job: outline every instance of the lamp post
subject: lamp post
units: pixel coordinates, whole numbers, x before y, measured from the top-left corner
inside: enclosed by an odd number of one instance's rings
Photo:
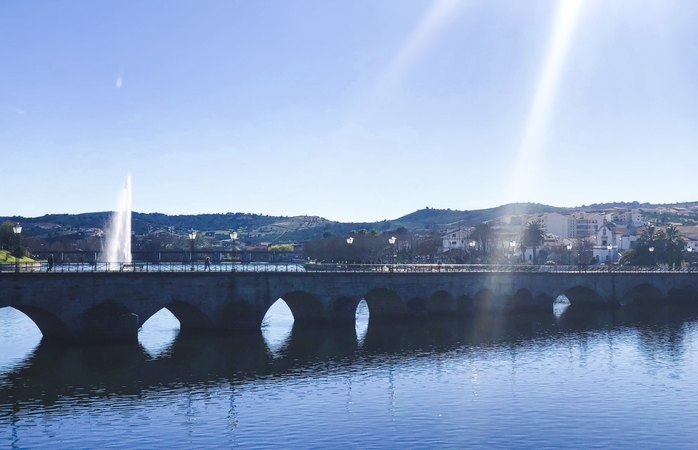
[[[20,238],[20,234],[22,230],[20,223],[15,223],[17,224],[13,227],[13,231],[14,233],[17,238],[17,249],[19,252],[19,248],[21,244]],[[19,258],[17,255],[15,258],[16,267],[15,265],[15,273],[19,273],[20,269],[19,264]]]
[[[191,269],[193,272],[194,268],[194,253],[195,247],[196,231],[192,230],[189,234],[189,238],[191,243],[191,248],[190,257]]]
[[[354,238],[351,236],[346,239],[347,244],[350,246],[353,244]],[[347,260],[347,264],[349,263],[349,259],[351,256],[351,251],[349,251]],[[352,264],[356,264],[356,260],[353,260]]]
[[[571,264],[571,253],[570,253],[572,249],[572,244],[570,241],[565,247],[567,250],[567,264]]]
[[[613,259],[612,254],[611,252],[613,247],[610,243],[607,247],[608,253],[609,268],[609,272],[611,272],[611,268],[613,264]]]
[[[393,235],[393,237],[389,238],[388,243],[389,241],[390,247],[391,265],[394,264],[393,254],[394,252],[394,247],[396,243],[396,239]],[[391,270],[392,272],[392,268],[391,266]]]
[[[234,254],[235,250],[235,240],[236,240],[238,236],[237,232],[233,231],[230,232],[231,243],[231,252],[234,252],[230,254]]]

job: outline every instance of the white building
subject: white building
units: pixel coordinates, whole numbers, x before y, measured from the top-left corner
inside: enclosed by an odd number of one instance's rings
[[[463,228],[460,228],[455,230],[449,231],[442,235],[442,251],[446,252],[447,251],[455,249],[462,249],[464,250],[468,248],[468,241],[469,233],[467,229]]]
[[[564,215],[557,213],[547,213],[542,217],[542,221],[545,227],[546,231],[562,238],[569,238],[573,236],[576,225],[576,219],[574,216]]]
[[[569,237],[580,238],[593,237],[605,222],[611,221],[613,215],[609,214],[593,213],[594,214],[580,213],[576,219],[574,235]]]
[[[617,262],[620,256],[620,250],[619,245],[622,237],[616,233],[615,228],[607,222],[602,224],[595,234],[595,244],[593,250],[593,256],[598,259],[598,261],[602,263]]]
[[[639,227],[643,225],[643,221],[642,214],[637,210],[622,210],[624,211],[619,211],[612,214],[612,220],[616,223],[622,224],[626,224],[632,221],[635,227]]]

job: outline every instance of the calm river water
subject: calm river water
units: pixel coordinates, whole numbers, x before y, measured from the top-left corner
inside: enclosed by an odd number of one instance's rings
[[[698,324],[694,311],[663,309],[641,312],[624,309],[612,313],[574,311],[571,307],[560,316],[546,314],[390,325],[372,324],[361,314],[354,329],[295,329],[287,312],[277,311],[263,334],[230,338],[189,338],[178,335],[178,323],[167,313],[158,313],[142,328],[139,345],[60,347],[41,344],[38,329],[22,314],[10,308],[0,309],[0,448],[385,448],[697,448],[698,440]]]

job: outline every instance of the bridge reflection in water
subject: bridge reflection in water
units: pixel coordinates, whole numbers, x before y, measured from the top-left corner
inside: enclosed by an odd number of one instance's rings
[[[293,326],[284,345],[276,347],[260,333],[221,337],[186,337],[178,334],[167,346],[167,350],[155,355],[141,344],[65,345],[43,340],[22,362],[15,361],[0,370],[0,411],[19,410],[37,403],[48,407],[68,399],[78,400],[74,407],[89,406],[89,400],[116,396],[140,396],[147,392],[172,389],[191,384],[245,383],[270,377],[301,378],[331,372],[352,371],[355,364],[380,366],[388,356],[394,360],[417,357],[421,354],[447,354],[451,352],[480,351],[501,348],[512,350],[546,340],[574,337],[583,341],[585,335],[633,326],[640,322],[654,327],[654,331],[639,333],[640,350],[648,352],[649,359],[655,351],[681,352],[685,320],[694,320],[698,311],[695,307],[666,306],[635,309],[602,310],[576,309],[572,306],[558,318],[551,314],[485,315],[464,320],[439,319],[427,322],[368,323],[364,338],[358,336],[356,328],[318,328]]]

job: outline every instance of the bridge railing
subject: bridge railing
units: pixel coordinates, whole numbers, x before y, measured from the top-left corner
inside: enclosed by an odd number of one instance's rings
[[[0,263],[0,273],[53,272],[213,272],[312,272],[388,273],[597,273],[698,273],[698,267],[693,266],[671,269],[666,267],[622,266],[539,265],[499,265],[477,264],[314,264],[247,262],[220,262],[207,264],[203,262],[165,262],[157,263],[136,261],[130,263],[86,262],[55,264],[50,271],[47,262]]]
[[[539,265],[523,264],[519,265],[473,264],[306,264],[306,270],[321,272],[387,272],[410,273],[456,272],[493,273],[621,273],[698,273],[698,267],[683,267],[671,269],[666,267],[632,266],[601,266],[567,265]]]
[[[10,263],[0,264],[0,273],[33,272],[61,273],[72,272],[210,272],[305,272],[303,264],[289,263],[276,263],[254,262],[235,263],[231,262],[211,263],[207,265],[205,262],[163,262],[159,263],[145,262],[117,263],[103,262],[87,262],[63,263],[55,264],[50,270],[47,262],[35,262],[31,263]]]

